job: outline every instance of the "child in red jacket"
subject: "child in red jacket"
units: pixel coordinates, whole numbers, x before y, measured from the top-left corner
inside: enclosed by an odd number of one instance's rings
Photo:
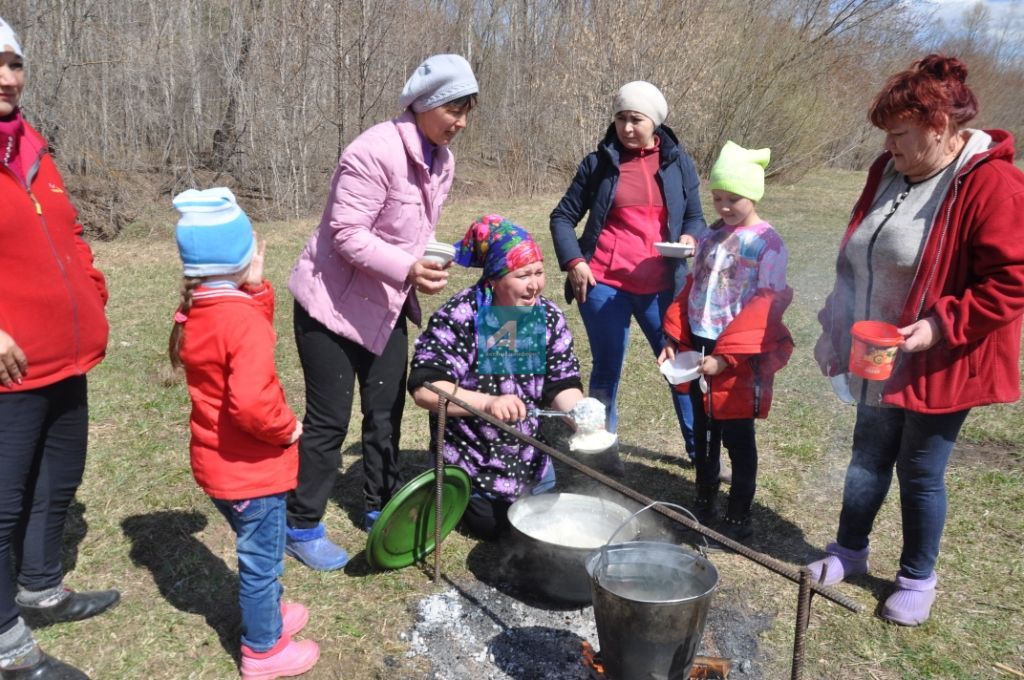
[[[309,618],[305,606],[281,601],[286,525],[286,492],[295,488],[298,468],[297,441],[303,429],[286,402],[274,365],[273,289],[263,278],[265,242],[257,244],[250,222],[228,189],[218,188],[201,191],[190,190],[177,195],[172,202],[181,215],[175,234],[184,268],[181,305],[175,315],[168,351],[173,366],[184,369],[192,402],[190,455],[194,477],[236,532],[242,621],[241,670],[242,680],[265,680],[304,673],[316,664],[320,653],[316,642],[291,640]]]
[[[676,389],[689,392],[693,406],[697,495],[693,510],[701,524],[712,524],[716,518],[721,446],[724,442],[732,464],[732,478],[726,515],[719,532],[739,542],[752,536],[750,512],[756,486],[757,460],[754,419],[767,417],[771,402],[773,374],[786,364],[794,346],[788,331],[782,323],[782,315],[792,298],[792,290],[786,285],[787,250],[779,234],[756,214],[756,204],[764,194],[764,169],[770,158],[769,149],[749,150],[727,141],[711,172],[709,182],[719,219],[697,245],[693,270],[681,294],[671,303],[663,323],[667,343],[657,362],[673,359],[677,350],[700,351],[700,390],[685,382]]]

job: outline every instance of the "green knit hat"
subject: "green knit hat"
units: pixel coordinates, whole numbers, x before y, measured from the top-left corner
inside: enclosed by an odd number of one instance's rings
[[[709,188],[727,191],[748,198],[756,203],[764,196],[764,170],[770,159],[770,148],[750,150],[727,140],[711,170],[709,178]]]

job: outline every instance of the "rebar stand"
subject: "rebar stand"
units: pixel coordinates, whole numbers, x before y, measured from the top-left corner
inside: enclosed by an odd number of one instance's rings
[[[830,587],[814,581],[806,568],[795,568],[735,541],[683,515],[661,505],[655,505],[652,509],[662,515],[758,564],[772,572],[799,585],[792,670],[792,680],[799,680],[802,674],[804,638],[810,619],[811,595],[817,594],[855,613],[861,612],[861,605]],[[480,410],[430,382],[426,382],[423,386],[439,396],[437,432],[435,440],[436,463],[438,467],[437,502],[437,514],[435,524],[435,557],[434,580],[439,580],[441,547],[440,530],[444,432],[448,403],[455,404],[472,415],[481,419],[594,480],[643,505],[652,504],[653,500],[536,439],[520,432],[508,424]]]

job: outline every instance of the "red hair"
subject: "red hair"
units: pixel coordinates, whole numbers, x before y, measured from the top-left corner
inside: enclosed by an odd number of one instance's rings
[[[932,54],[913,63],[911,68],[891,76],[875,98],[869,110],[869,121],[880,130],[895,121],[911,121],[940,132],[950,121],[959,129],[978,114],[978,101],[972,90],[965,83],[968,71],[965,64],[957,58],[936,54]]]

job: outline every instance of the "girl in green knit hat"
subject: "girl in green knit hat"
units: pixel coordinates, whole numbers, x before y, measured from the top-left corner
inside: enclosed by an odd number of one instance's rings
[[[719,219],[696,245],[695,260],[685,288],[670,306],[663,324],[667,344],[658,363],[674,359],[677,351],[699,352],[699,383],[684,382],[675,388],[690,395],[694,413],[695,457],[697,493],[693,508],[699,521],[738,541],[745,541],[752,535],[751,508],[756,486],[757,460],[754,419],[766,417],[771,406],[773,374],[787,363],[794,344],[782,320],[782,315],[793,296],[786,282],[787,252],[784,242],[772,226],[759,217],[756,208],[764,193],[764,170],[770,160],[770,149],[749,150],[727,141],[710,174],[710,187]],[[720,454],[723,442],[732,463],[732,480],[724,522],[717,523],[717,498],[719,490]]]

